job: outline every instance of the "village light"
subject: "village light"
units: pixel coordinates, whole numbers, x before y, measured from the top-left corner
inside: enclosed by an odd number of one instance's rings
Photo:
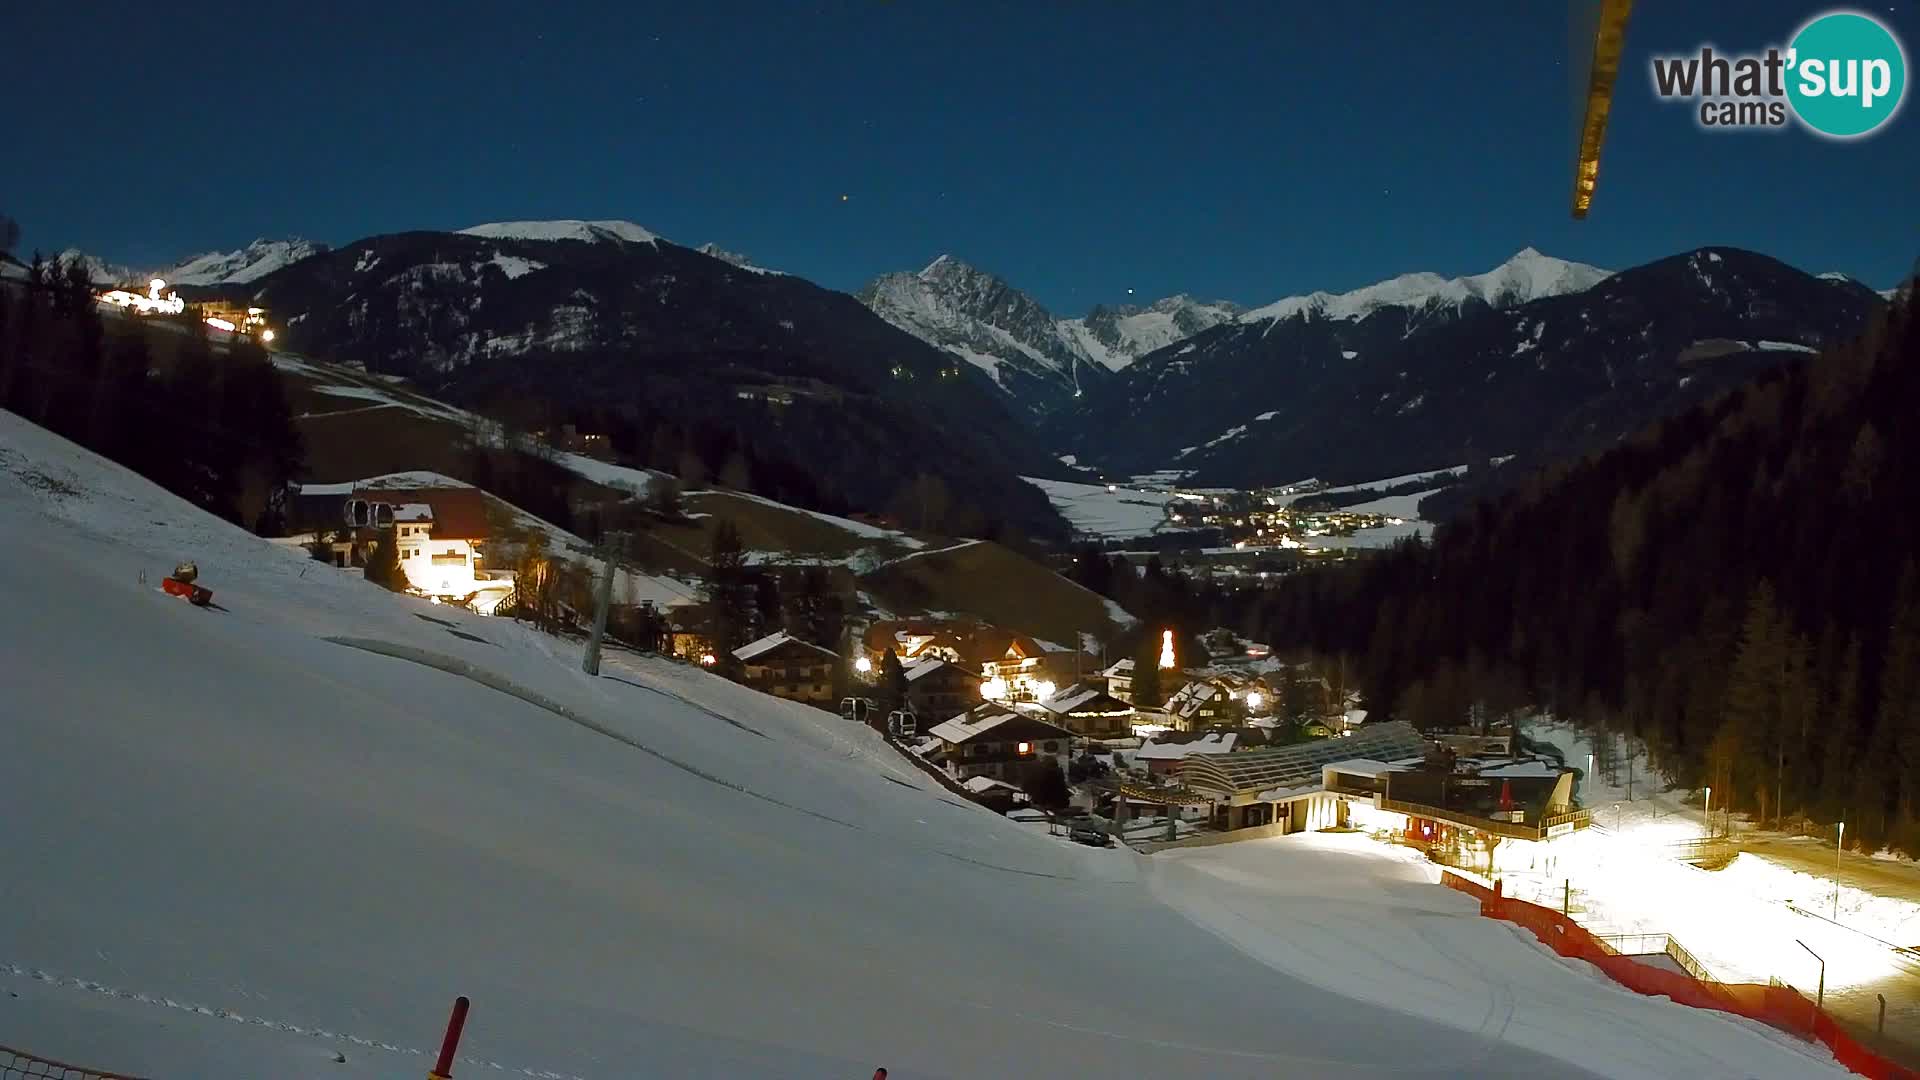
[[[700,656],[699,661],[703,666],[712,666],[717,663],[717,659],[715,655],[710,653],[704,653]]]
[[[150,296],[154,299],[159,299],[160,292],[166,288],[166,282],[162,279],[157,277],[150,280]]]
[[[1172,669],[1175,665],[1175,660],[1173,640],[1173,633],[1171,629],[1163,630],[1161,651],[1158,661],[1158,667],[1162,669]]]
[[[1042,680],[1036,684],[1035,689],[1038,700],[1044,701],[1050,699],[1055,692],[1056,688],[1054,682]]]
[[[856,659],[854,665],[856,671],[861,674],[866,674],[870,672],[872,668],[871,660],[865,656],[861,656]]]
[[[1026,755],[1032,753],[1032,743],[1023,741],[1017,744],[1017,753],[1021,755]]]
[[[981,689],[982,696],[987,699],[998,700],[1003,699],[1007,693],[1007,683],[1001,678],[996,676],[983,682]]]
[[[1264,700],[1262,695],[1257,691],[1249,691],[1246,696],[1246,701],[1247,707],[1251,710],[1256,710],[1260,708]]]
[[[262,330],[261,339],[263,343],[271,343],[275,338],[275,332],[270,329]]]

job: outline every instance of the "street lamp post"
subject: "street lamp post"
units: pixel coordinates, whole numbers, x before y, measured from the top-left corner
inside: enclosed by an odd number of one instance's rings
[[[1843,819],[1839,824],[1836,842],[1836,868],[1834,890],[1834,921],[1838,922],[1838,911],[1840,895],[1840,876],[1842,869],[1842,861],[1844,830],[1845,823]]]
[[[1590,794],[1592,783],[1594,768],[1594,755],[1590,753],[1588,756],[1588,768],[1585,775],[1585,786]]]
[[[1795,939],[1798,944],[1818,961],[1820,966],[1819,975],[1819,982],[1817,992],[1816,1008],[1823,1007],[1824,997],[1824,984],[1825,960],[1799,940]]]
[[[1705,789],[1705,799],[1703,813],[1703,822],[1706,838],[1711,839],[1711,795],[1712,789],[1709,784]]]

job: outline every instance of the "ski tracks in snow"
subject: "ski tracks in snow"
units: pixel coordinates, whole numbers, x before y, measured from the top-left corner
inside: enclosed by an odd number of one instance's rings
[[[350,1044],[366,1049],[417,1057],[427,1057],[430,1051],[417,1047],[405,1047],[357,1035],[236,1012],[228,1009],[181,1001],[165,995],[129,990],[74,976],[66,976],[29,966],[0,962],[0,974],[31,980],[59,990],[85,992],[125,1001],[316,1039]],[[456,1058],[457,1063],[500,1072],[509,1072],[541,1080],[586,1080],[578,1075],[529,1066],[517,1067],[481,1058],[463,1056]]]

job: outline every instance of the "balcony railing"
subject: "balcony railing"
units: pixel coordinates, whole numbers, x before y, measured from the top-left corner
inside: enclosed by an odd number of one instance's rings
[[[1382,798],[1379,803],[1381,809],[1453,824],[1476,831],[1514,839],[1541,840],[1566,826],[1565,832],[1584,827],[1591,821],[1591,809],[1578,809],[1543,817],[1533,823],[1505,821],[1482,817],[1466,811]]]

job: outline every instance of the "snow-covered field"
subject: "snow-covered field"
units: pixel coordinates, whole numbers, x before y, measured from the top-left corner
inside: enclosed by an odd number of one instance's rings
[[[1167,523],[1167,506],[1176,497],[1167,492],[1134,490],[1123,487],[1110,491],[1107,486],[1025,477],[1026,481],[1041,489],[1077,532],[1105,539],[1130,539],[1152,534]]]
[[[1824,973],[1826,1004],[1836,1015],[1868,1028],[1877,1022],[1879,993],[1888,997],[1887,1031],[1920,1022],[1920,996],[1915,993],[1916,964],[1904,962],[1881,942],[1909,945],[1920,941],[1920,904],[1911,896],[1884,895],[1843,883],[1838,894],[1837,926],[1833,878],[1799,871],[1760,854],[1741,852],[1723,870],[1707,871],[1676,860],[1674,845],[1704,836],[1704,819],[1697,792],[1669,788],[1663,779],[1649,775],[1643,755],[1636,757],[1635,782],[1630,799],[1623,760],[1612,777],[1594,776],[1578,793],[1600,826],[1544,848],[1534,865],[1502,874],[1509,894],[1557,908],[1571,895],[1576,920],[1600,934],[1668,933],[1724,981],[1764,983],[1776,977],[1814,996]],[[1563,724],[1540,719],[1528,725],[1529,736],[1560,748],[1569,766],[1585,769],[1593,737]],[[1834,859],[1831,843],[1810,842],[1822,848],[1826,866]],[[1716,832],[1725,820],[1715,812]]]
[[[1389,857],[1295,845],[1244,844],[1159,862],[1065,843],[953,799],[865,730],[678,665],[614,655],[596,680],[578,671],[578,645],[388,593],[220,522],[67,443],[0,412],[0,586],[12,602],[0,628],[7,740],[0,761],[0,864],[8,869],[0,937],[0,1042],[129,1073],[167,1077],[418,1077],[454,994],[475,1001],[457,1075],[866,1077],[882,1064],[895,1076],[1519,1077],[1828,1075],[1818,1061],[1724,1020],[1620,992],[1567,968]],[[156,590],[159,574],[192,557],[223,610],[198,610]],[[474,673],[474,679],[326,639],[346,637]]]
[[[1481,1075],[1513,1047],[1527,1048],[1617,1077],[1793,1077],[1846,1076],[1827,1054],[1762,1026],[1631,993],[1586,964],[1556,958],[1528,934],[1506,923],[1480,918],[1475,900],[1435,885],[1439,871],[1410,849],[1385,847],[1361,834],[1322,833],[1166,852],[1156,857],[1150,884],[1155,894],[1236,946],[1321,991],[1496,1038],[1506,1045],[1481,1062],[1449,1062],[1458,1075]]]

